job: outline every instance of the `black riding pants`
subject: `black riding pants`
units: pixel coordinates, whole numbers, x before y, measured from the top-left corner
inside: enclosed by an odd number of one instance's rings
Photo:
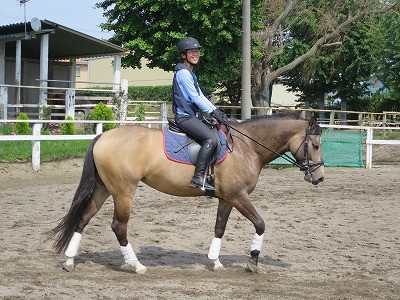
[[[218,138],[210,128],[200,120],[196,117],[176,115],[175,117],[175,121],[179,127],[180,127],[192,138],[201,145],[207,140],[211,140],[213,144],[213,148],[217,147],[219,140]]]

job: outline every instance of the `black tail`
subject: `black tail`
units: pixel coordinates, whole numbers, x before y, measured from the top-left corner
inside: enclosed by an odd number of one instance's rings
[[[47,232],[48,236],[52,238],[58,234],[53,246],[56,250],[59,253],[65,250],[75,231],[80,220],[85,213],[88,207],[90,197],[94,189],[96,181],[96,174],[97,172],[93,157],[93,149],[96,142],[101,135],[97,135],[92,141],[86,153],[80,182],[77,189],[68,213],[64,216],[59,224],[53,229]]]

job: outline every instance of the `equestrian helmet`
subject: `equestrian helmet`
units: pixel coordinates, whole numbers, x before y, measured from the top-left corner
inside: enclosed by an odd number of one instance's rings
[[[177,46],[179,55],[184,52],[190,49],[199,49],[202,47],[198,41],[195,38],[191,37],[187,37],[178,42]]]

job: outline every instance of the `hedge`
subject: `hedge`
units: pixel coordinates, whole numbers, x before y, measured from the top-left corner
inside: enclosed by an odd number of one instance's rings
[[[163,86],[128,86],[128,99],[135,101],[165,101],[170,102],[172,97],[172,85],[167,85]]]

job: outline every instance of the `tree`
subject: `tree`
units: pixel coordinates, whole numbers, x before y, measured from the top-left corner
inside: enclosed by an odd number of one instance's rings
[[[130,55],[123,58],[123,67],[140,67],[142,58],[148,59],[150,67],[159,67],[167,71],[172,71],[174,66],[179,60],[176,48],[177,42],[185,36],[192,36],[197,38],[203,47],[201,63],[196,68],[196,72],[206,93],[220,87],[225,87],[230,91],[235,91],[235,93],[228,94],[231,99],[239,99],[240,90],[236,88],[240,82],[241,42],[241,11],[242,1],[220,0],[188,1],[180,0],[161,1],[157,0],[142,0],[138,1],[130,0],[104,0],[95,5],[105,10],[104,14],[107,18],[107,22],[102,25],[102,29],[113,30],[115,34],[110,41],[114,43],[119,44],[132,51]],[[258,7],[262,0],[252,0],[254,24],[257,24]]]
[[[288,72],[282,82],[291,87],[292,91],[299,92],[302,101],[314,107],[325,108],[327,95],[328,93],[332,93],[332,98],[341,98],[342,110],[346,110],[346,106],[348,102],[353,109],[362,109],[362,104],[359,100],[365,94],[371,74],[372,62],[370,48],[370,41],[368,37],[368,27],[359,22],[357,22],[344,31],[340,47],[327,47],[320,50],[318,55],[308,60],[294,69]]]
[[[270,105],[270,98],[266,98],[265,90],[270,90],[276,79],[292,70],[311,58],[316,56],[322,48],[340,45],[344,31],[351,25],[367,16],[386,12],[394,8],[400,2],[383,2],[378,0],[342,1],[337,2],[318,0],[310,0],[301,2],[300,0],[284,1],[267,1],[264,8],[265,16],[264,22],[265,28],[254,35],[259,41],[257,50],[260,54],[254,64],[252,79],[253,97],[253,104],[259,106]],[[286,59],[283,65],[278,64],[280,56],[288,52],[294,54],[290,61]],[[302,50],[297,53],[293,50]]]
[[[240,97],[241,43],[241,15],[242,1],[222,0],[207,0],[197,1],[175,0],[168,1],[150,0],[105,0],[96,4],[97,8],[102,8],[107,19],[106,23],[102,24],[103,29],[115,31],[115,35],[110,41],[134,51],[123,59],[123,66],[140,67],[142,58],[149,59],[149,67],[159,67],[170,72],[178,59],[175,46],[178,41],[185,36],[196,36],[204,47],[202,62],[196,71],[204,89],[210,91],[220,87],[226,87],[232,102]],[[317,55],[323,48],[341,46],[344,31],[355,22],[363,20],[366,16],[383,13],[393,9],[400,1],[360,0],[332,1],[320,0],[272,0],[268,1],[252,0],[253,60],[252,89],[253,104],[259,106],[269,105],[272,85],[277,78],[287,73]]]
[[[375,59],[373,73],[384,83],[383,89],[377,91],[381,93],[380,97],[376,97],[372,103],[370,109],[379,111],[386,110],[391,110],[396,111],[400,110],[400,28],[400,20],[399,9],[384,16],[378,16],[376,26],[371,29],[370,35],[371,49],[372,57]]]

